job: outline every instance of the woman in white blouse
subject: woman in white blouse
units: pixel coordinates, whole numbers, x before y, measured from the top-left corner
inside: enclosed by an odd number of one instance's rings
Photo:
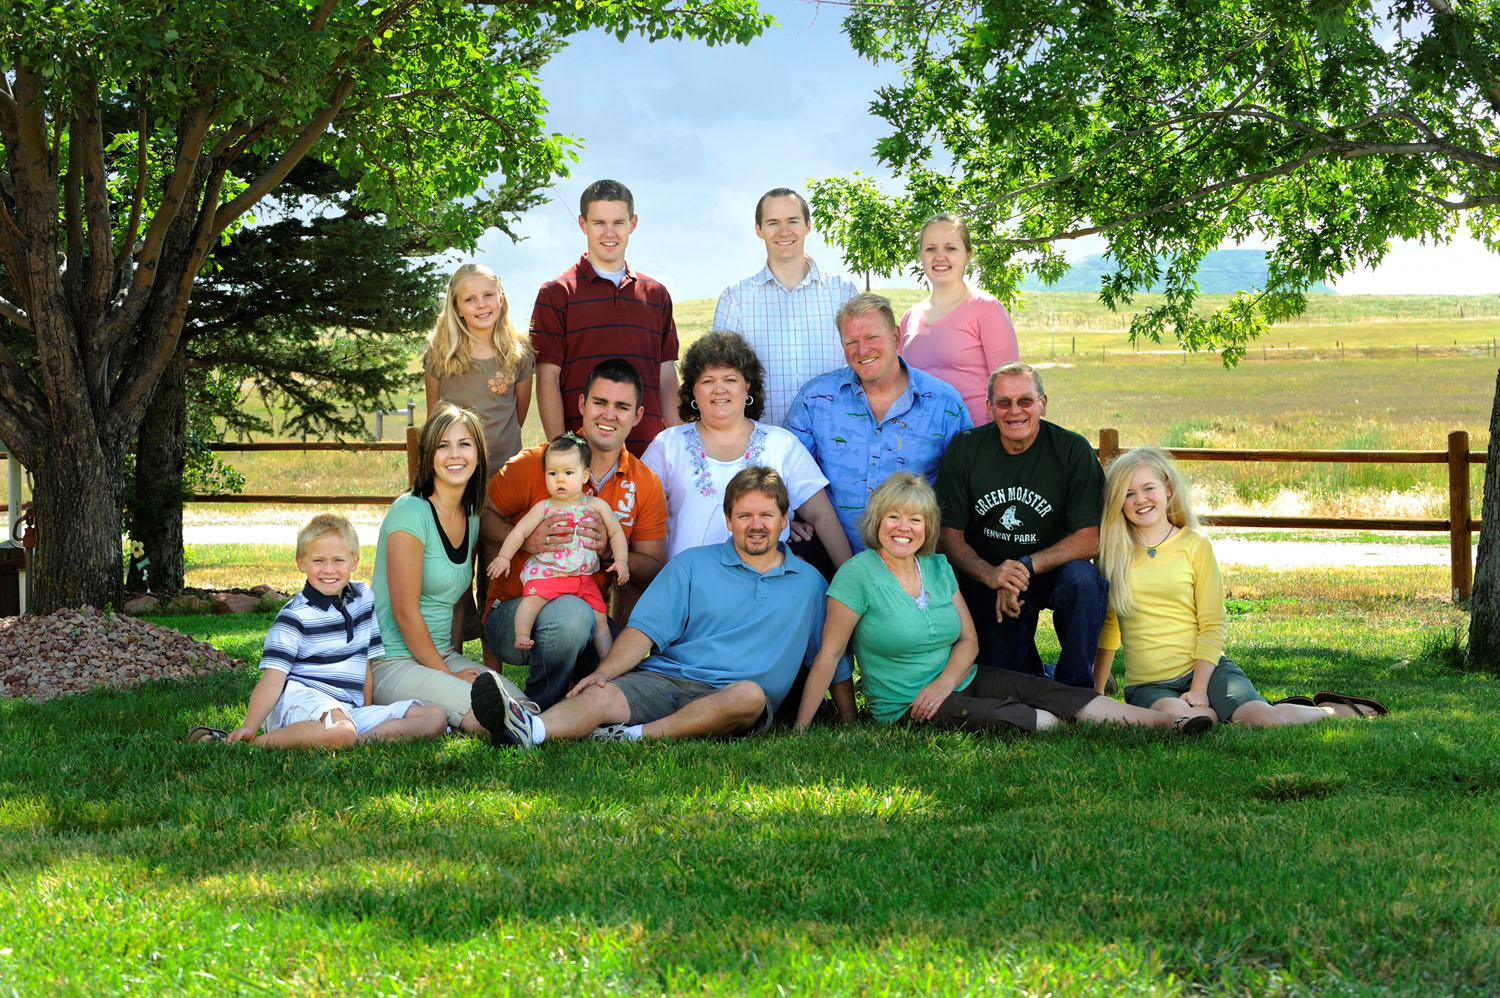
[[[787,429],[757,422],[764,408],[764,370],[754,351],[738,333],[713,331],[692,343],[681,361],[678,407],[683,423],[660,432],[642,457],[661,481],[667,500],[669,557],[689,547],[719,543],[729,538],[723,508],[723,489],[733,475],[747,466],[769,466],[784,478],[796,516],[810,524],[836,568],[850,557],[851,550],[824,489],[828,483],[810,454]]]

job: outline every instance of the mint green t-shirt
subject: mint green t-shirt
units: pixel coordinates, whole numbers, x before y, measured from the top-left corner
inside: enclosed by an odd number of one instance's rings
[[[962,627],[953,601],[958,582],[945,556],[934,554],[917,559],[930,600],[925,611],[905,592],[875,550],[865,550],[840,566],[826,594],[862,616],[853,633],[852,644],[861,671],[864,694],[876,720],[886,723],[897,721],[909,708],[919,691],[941,673]],[[976,674],[973,666],[955,689],[965,689]]]
[[[450,647],[454,605],[473,583],[473,547],[477,543],[479,522],[477,513],[468,517],[461,549],[450,549],[437,522],[432,506],[426,498],[406,493],[392,504],[381,524],[373,573],[376,614],[386,656],[395,658],[412,656],[397,626],[391,604],[386,572],[387,541],[391,533],[404,532],[415,536],[423,545],[422,574],[419,609],[435,646],[442,652]]]

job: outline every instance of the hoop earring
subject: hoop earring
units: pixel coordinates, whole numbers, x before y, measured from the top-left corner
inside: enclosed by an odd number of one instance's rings
[[[695,398],[694,400],[690,400],[690,409],[696,410],[699,408]]]
[[[747,407],[755,402],[753,395],[748,395],[747,393],[746,403]]]

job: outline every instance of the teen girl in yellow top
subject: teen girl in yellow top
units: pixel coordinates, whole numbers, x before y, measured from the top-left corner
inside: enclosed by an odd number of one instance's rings
[[[1186,481],[1163,450],[1149,447],[1132,450],[1117,458],[1106,475],[1099,567],[1110,583],[1109,608],[1095,661],[1095,685],[1102,693],[1117,649],[1123,641],[1125,656],[1125,700],[1176,716],[1194,713],[1253,726],[1301,725],[1336,716],[1368,716],[1387,713],[1386,707],[1371,699],[1324,691],[1313,697],[1291,697],[1269,704],[1235,663],[1224,655],[1225,623],[1222,579],[1210,543],[1198,530]]]

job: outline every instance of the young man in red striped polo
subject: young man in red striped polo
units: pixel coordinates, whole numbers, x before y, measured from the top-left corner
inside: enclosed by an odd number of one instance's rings
[[[579,414],[566,408],[563,400],[577,398],[584,390],[590,371],[602,361],[615,356],[628,361],[642,376],[644,414],[625,443],[629,451],[638,457],[663,426],[679,423],[676,411],[678,345],[670,295],[659,282],[627,266],[625,258],[629,237],[637,225],[632,193],[621,183],[607,179],[594,182],[581,194],[578,224],[587,241],[587,252],[569,269],[540,288],[531,317],[531,340],[537,356],[536,399],[546,438],[552,439],[565,430],[580,430]]]

